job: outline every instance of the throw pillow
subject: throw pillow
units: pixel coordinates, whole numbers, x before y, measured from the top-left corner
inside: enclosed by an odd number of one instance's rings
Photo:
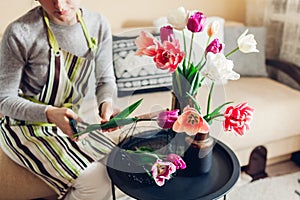
[[[250,53],[246,54],[239,51],[230,56],[229,59],[234,61],[234,70],[242,76],[260,76],[264,77],[268,76],[268,75],[265,63],[265,55],[266,33],[266,27],[259,27],[237,26],[225,26],[224,36],[224,40],[225,46],[224,53],[226,54],[232,50],[237,47],[237,40],[240,35],[248,28],[248,34],[253,34],[255,39],[257,42],[257,49],[260,51],[257,53]]]
[[[135,40],[138,35],[134,36],[123,36],[113,35],[113,57],[114,67],[118,90],[118,97],[125,96],[141,93],[170,90],[172,84],[172,80],[171,75],[167,70],[162,70],[157,68],[152,58],[147,56],[138,56],[134,54],[137,49],[135,44]],[[156,33],[155,37],[160,37]]]

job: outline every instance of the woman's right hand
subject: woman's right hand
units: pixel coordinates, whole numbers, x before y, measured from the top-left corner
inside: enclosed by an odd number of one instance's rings
[[[73,137],[73,135],[74,133],[70,125],[70,118],[74,119],[76,121],[81,121],[81,120],[76,113],[74,113],[71,109],[63,107],[59,108],[57,107],[49,106],[46,110],[46,115],[49,123],[53,123],[62,130],[62,132],[69,136],[71,139],[75,141],[77,139]]]

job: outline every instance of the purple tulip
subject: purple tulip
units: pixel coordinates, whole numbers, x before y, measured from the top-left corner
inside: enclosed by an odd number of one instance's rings
[[[215,39],[207,46],[206,50],[206,54],[209,52],[211,52],[215,54],[221,52],[223,48],[223,44],[219,42],[219,39],[217,38]]]
[[[178,116],[179,109],[176,109],[176,110],[160,112],[158,116],[157,121],[158,125],[162,128],[167,128],[165,129],[172,128],[173,125],[176,120],[177,120]]]
[[[175,154],[168,154],[166,158],[166,160],[172,162],[176,167],[176,169],[185,169],[186,167],[186,163],[184,161],[179,155]]]
[[[192,32],[199,32],[203,31],[205,22],[206,20],[206,18],[204,14],[200,12],[195,12],[188,20],[187,26],[188,30],[190,30]]]
[[[169,26],[164,26],[160,28],[160,37],[162,44],[165,41],[171,41],[172,43],[172,35],[174,34],[173,31],[173,27],[168,25]]]

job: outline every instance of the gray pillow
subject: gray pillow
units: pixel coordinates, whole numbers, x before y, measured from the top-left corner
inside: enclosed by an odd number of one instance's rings
[[[253,34],[255,39],[257,42],[257,48],[259,51],[259,53],[248,53],[246,54],[239,51],[230,56],[228,59],[233,60],[234,64],[234,70],[242,76],[260,76],[264,77],[268,76],[265,63],[265,55],[266,33],[266,27],[259,27],[237,26],[225,26],[224,35],[224,40],[225,46],[224,53],[226,54],[232,50],[237,47],[237,40],[240,35],[248,28],[248,34]]]
[[[172,85],[172,79],[171,74],[166,70],[162,70],[157,68],[152,58],[148,56],[138,56],[134,54],[137,49],[134,42],[137,36],[121,36],[113,35],[113,56],[114,68],[118,90],[118,97],[125,96],[136,94],[152,92],[170,90]],[[159,38],[159,34],[155,34],[155,37]]]

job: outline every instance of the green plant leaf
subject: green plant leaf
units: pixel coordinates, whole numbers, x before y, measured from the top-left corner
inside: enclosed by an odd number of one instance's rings
[[[201,108],[197,101],[191,94],[187,93],[187,94],[192,100],[194,104],[194,108],[199,112],[200,115],[201,113]]]
[[[233,103],[231,100],[230,102],[226,102],[219,106],[211,113],[210,114],[212,118],[214,115],[216,115],[220,114],[220,110],[225,106],[231,103]]]
[[[107,122],[103,124],[92,124],[87,126],[85,130],[82,131],[75,134],[74,133],[74,137],[77,137],[85,133],[100,129],[107,129],[114,128],[120,126],[122,126],[133,123],[138,121],[138,119],[137,117],[131,118],[125,118],[129,115],[140,105],[143,99],[141,99],[139,100],[127,107],[119,113],[112,118],[112,119]]]
[[[136,117],[132,118],[127,118],[123,119],[117,118],[113,118],[109,121],[103,124],[92,124],[88,126],[83,131],[77,132],[79,133],[72,135],[75,137],[77,137],[85,133],[87,133],[95,130],[108,129],[113,128],[130,124],[138,121],[138,118]]]
[[[141,99],[136,102],[132,104],[120,112],[116,115],[115,114],[114,119],[118,118],[122,119],[130,115],[141,103],[143,99]]]
[[[212,123],[211,121],[215,118],[222,116],[224,115],[220,114],[220,110],[226,105],[231,104],[229,103],[233,103],[232,101],[230,102],[226,102],[219,106],[212,112],[211,113],[206,115],[205,117],[204,115],[204,119],[210,124]]]

